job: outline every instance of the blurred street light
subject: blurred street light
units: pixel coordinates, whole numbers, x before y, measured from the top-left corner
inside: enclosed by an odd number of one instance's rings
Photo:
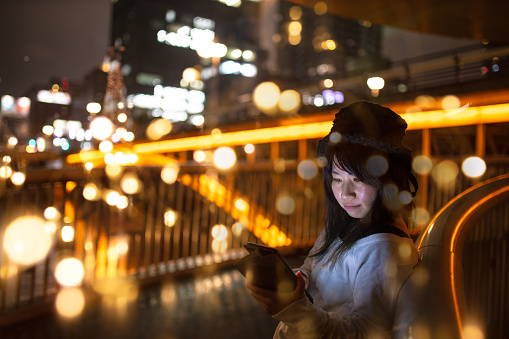
[[[370,89],[371,89],[371,95],[372,93],[373,97],[377,97],[379,94],[379,90],[380,90],[384,87],[385,83],[384,79],[380,77],[371,77],[367,80],[367,84]]]

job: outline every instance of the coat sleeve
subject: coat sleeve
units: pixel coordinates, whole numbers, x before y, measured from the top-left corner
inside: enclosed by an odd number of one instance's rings
[[[295,273],[300,271],[303,275],[306,281],[306,287],[308,286],[312,271],[314,266],[315,258],[308,255],[305,260],[302,266],[299,268],[294,269]],[[309,253],[309,254],[316,253],[317,251],[322,245],[324,241],[325,234],[325,230],[322,230],[322,231],[315,242],[315,243]]]

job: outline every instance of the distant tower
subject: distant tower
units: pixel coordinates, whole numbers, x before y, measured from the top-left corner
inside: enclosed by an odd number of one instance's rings
[[[126,49],[122,46],[109,47],[109,60],[110,58],[107,80],[107,85],[103,105],[102,114],[107,117],[118,126],[122,126],[127,122],[131,120],[126,98],[126,91],[121,66],[122,52]]]

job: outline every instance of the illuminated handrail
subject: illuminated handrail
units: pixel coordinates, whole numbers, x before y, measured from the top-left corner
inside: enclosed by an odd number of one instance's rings
[[[395,338],[433,338],[437,337],[462,338],[464,329],[472,324],[467,311],[463,285],[463,268],[461,262],[464,240],[470,229],[485,212],[497,205],[509,200],[509,173],[481,183],[465,191],[452,200],[440,210],[419,237],[416,242],[419,251],[420,261],[409,280],[405,283],[400,293],[395,321]]]
[[[215,136],[211,135],[189,136],[151,142],[141,142],[133,145],[130,149],[125,147],[120,147],[114,151],[121,151],[127,153],[133,153],[139,156],[146,155],[152,157],[156,154],[204,149],[211,149],[223,146],[233,146],[244,145],[248,143],[255,144],[272,143],[296,140],[317,139],[326,135],[332,126],[331,119],[333,112],[329,114],[324,114],[317,117],[316,121],[291,123],[291,125],[282,121],[280,126],[269,127],[227,132]],[[505,122],[509,121],[509,104],[501,104],[470,107],[466,106],[457,109],[447,110],[438,110],[415,113],[403,113],[396,110],[408,124],[408,130],[415,130],[427,128],[436,128]],[[83,151],[78,153],[67,156],[67,162],[73,164],[100,161],[104,158],[104,153],[99,151]],[[160,165],[162,161],[153,161]]]

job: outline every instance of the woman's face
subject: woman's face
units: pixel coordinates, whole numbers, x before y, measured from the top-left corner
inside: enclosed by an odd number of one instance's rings
[[[366,216],[370,210],[378,194],[378,189],[361,181],[353,175],[340,169],[334,161],[332,169],[332,190],[335,197],[340,206],[353,218],[362,218]]]

